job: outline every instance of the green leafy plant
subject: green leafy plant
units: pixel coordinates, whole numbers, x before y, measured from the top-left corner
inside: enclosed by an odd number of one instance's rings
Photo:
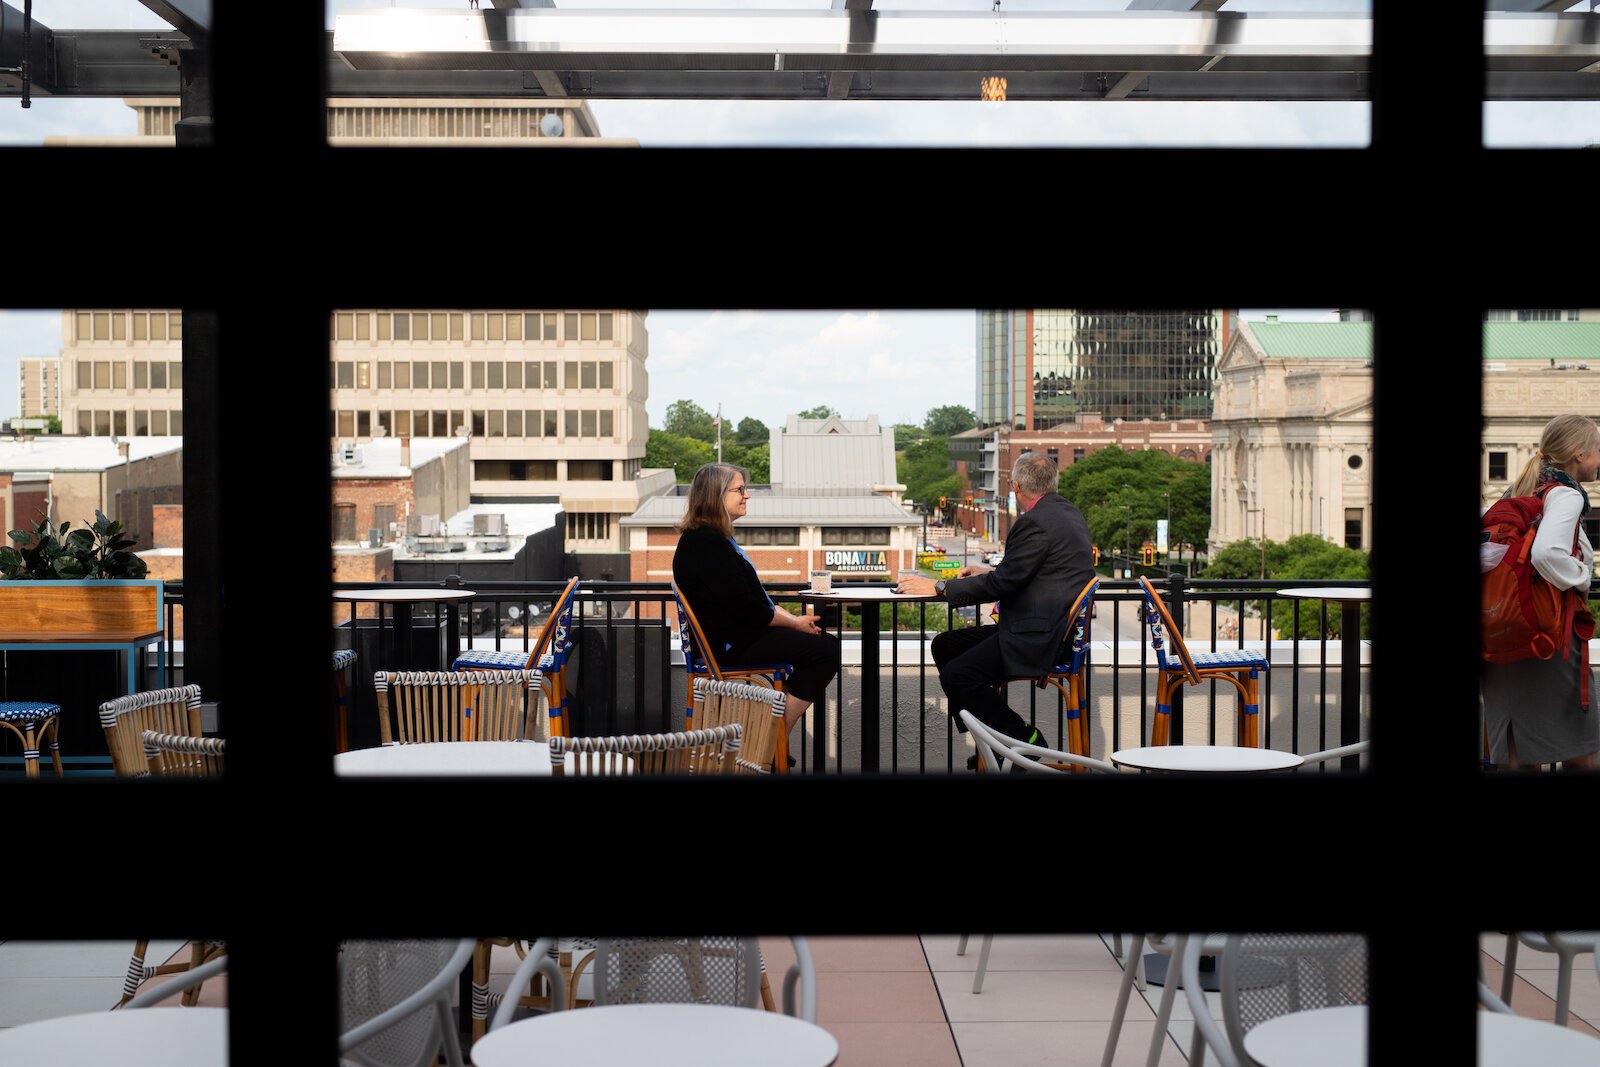
[[[97,509],[92,526],[69,531],[70,522],[62,522],[57,530],[47,517],[42,517],[34,530],[13,530],[7,535],[18,547],[0,547],[0,574],[6,579],[97,579],[144,578],[148,571],[147,565],[137,556],[126,550],[136,542],[123,536],[124,529],[121,523],[110,519]]]

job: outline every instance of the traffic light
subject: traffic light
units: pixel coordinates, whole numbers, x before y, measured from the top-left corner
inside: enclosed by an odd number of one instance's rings
[[[966,503],[969,508],[974,507],[974,497],[970,494],[966,499]]]
[[[1098,566],[1100,553],[1098,547],[1099,546],[1092,546],[1093,560],[1093,565]]]
[[[939,498],[938,505],[939,509],[943,510],[947,509],[947,499],[944,495]]]
[[[1155,550],[1153,546],[1147,544],[1143,546],[1142,556],[1144,565],[1149,566],[1154,564]]]

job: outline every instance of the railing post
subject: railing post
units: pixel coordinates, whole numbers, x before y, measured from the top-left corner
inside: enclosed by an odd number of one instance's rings
[[[1167,603],[1176,634],[1183,634],[1186,629],[1185,597],[1186,577],[1173,573],[1169,573],[1166,592]],[[1182,745],[1184,741],[1184,726],[1183,697],[1188,685],[1180,684],[1172,690],[1171,701],[1169,744]],[[1169,635],[1169,646],[1175,646],[1176,635]],[[1175,647],[1169,647],[1169,654],[1176,657]]]

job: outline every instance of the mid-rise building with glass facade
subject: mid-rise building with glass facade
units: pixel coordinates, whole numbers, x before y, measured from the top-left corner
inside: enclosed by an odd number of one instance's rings
[[[1099,413],[1106,421],[1147,419],[1168,420],[1210,417],[1216,360],[1229,340],[1230,312],[1223,310],[1142,310],[979,310],[977,325],[977,413],[980,426],[1008,426],[1015,430],[1041,430],[1072,421],[1079,413]]]

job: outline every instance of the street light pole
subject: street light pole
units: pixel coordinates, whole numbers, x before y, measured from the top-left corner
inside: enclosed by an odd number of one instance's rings
[[[1128,567],[1130,575],[1133,567],[1131,556],[1131,505],[1127,503],[1127,494],[1131,487],[1127,483],[1123,483],[1122,488],[1124,492],[1124,501],[1122,505],[1125,511],[1125,533],[1124,550],[1129,562]]]

